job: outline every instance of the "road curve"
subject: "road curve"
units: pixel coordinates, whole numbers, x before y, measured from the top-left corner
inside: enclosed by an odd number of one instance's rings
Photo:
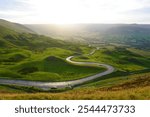
[[[50,89],[51,88],[60,88],[71,87],[82,84],[86,82],[90,81],[103,76],[111,73],[114,71],[114,67],[110,66],[111,65],[97,63],[93,62],[77,62],[70,60],[75,56],[69,56],[71,57],[67,57],[66,60],[67,61],[72,64],[78,65],[89,66],[95,66],[99,67],[101,66],[106,68],[107,70],[103,72],[99,73],[95,75],[90,76],[80,79],[71,81],[57,82],[45,82],[33,81],[17,80],[16,80],[0,79],[0,84],[10,84],[24,86],[30,86],[40,88],[46,90]]]

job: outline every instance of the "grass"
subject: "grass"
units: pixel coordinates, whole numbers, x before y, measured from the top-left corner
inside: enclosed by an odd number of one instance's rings
[[[80,61],[93,61],[98,62],[96,61],[109,64],[113,66],[118,70],[127,72],[131,72],[139,70],[141,70],[145,69],[150,68],[150,62],[148,57],[144,57],[137,53],[132,52],[125,48],[119,47],[115,47],[111,48],[108,46],[104,46],[106,47],[101,48],[94,53],[94,54],[90,56],[86,56],[73,58],[73,60]]]
[[[39,49],[40,50],[32,50],[24,48],[16,47],[8,48],[10,49],[5,48],[1,48],[0,51],[0,57],[1,55],[0,62],[0,77],[4,78],[17,79],[27,80],[48,81],[62,81],[78,79],[104,71],[106,69],[101,68],[87,67],[72,65],[66,62],[65,58],[71,55],[78,54],[74,51],[78,51],[81,52],[85,50],[83,49],[87,49],[86,53],[89,49],[84,46],[80,48],[78,48],[75,46],[68,46],[66,49],[66,45],[61,44],[63,45],[60,47],[56,47],[60,45],[58,43],[58,45],[54,47],[50,47],[43,50]],[[21,38],[33,38],[34,35],[24,34],[23,33],[24,37]],[[52,57],[55,59],[50,59],[50,57]],[[18,38],[16,37],[12,37],[16,39]],[[57,44],[57,41],[54,43]],[[36,34],[35,37],[37,37]],[[43,38],[45,37],[40,37]]]
[[[3,70],[0,70],[0,77],[3,78],[13,78],[13,79],[17,78],[21,78],[22,76],[21,75],[10,70],[5,69],[1,69]]]
[[[66,100],[70,99],[69,100],[73,99],[74,100],[88,99],[89,100],[108,100],[106,99],[111,100],[109,99],[114,100],[118,99],[121,100],[128,100],[133,99],[131,100],[140,99],[150,99],[150,86],[146,86],[148,87],[142,87],[122,90],[114,91],[103,91],[98,88],[89,88],[85,89],[75,90],[70,91],[61,93],[33,93],[27,94],[29,93],[7,93],[1,92],[0,99],[8,99],[6,100],[13,99],[18,99],[25,100],[23,99],[30,100],[32,99],[37,100],[62,100],[62,99]]]
[[[80,87],[109,87],[123,83],[127,82],[131,82],[131,81],[141,77],[145,77],[145,82],[146,81],[150,79],[146,79],[148,75],[149,76],[150,76],[150,72],[147,73],[141,73],[137,74],[123,75],[117,76],[119,75],[114,76],[116,75],[113,76],[113,74],[111,75],[109,76],[111,77],[107,76],[101,77],[100,79],[95,82],[92,82],[88,84],[83,85]]]
[[[18,77],[19,75],[22,77],[21,79],[25,80],[42,81],[63,81],[79,79],[84,77],[88,76],[101,72],[105,70],[106,69],[102,68],[79,66],[73,65],[68,63],[64,60],[60,58],[52,56],[50,56],[42,60],[37,61],[33,61],[22,63],[18,65],[12,67],[9,69],[13,72],[10,73],[14,73],[13,78],[13,79],[16,78],[16,77],[18,73]],[[9,77],[11,76],[9,72],[9,74],[7,74],[8,72],[4,70],[6,72],[0,74],[3,77]],[[14,76],[15,74],[16,76]],[[19,78],[20,79],[20,77],[17,78]]]
[[[17,79],[29,80],[46,81],[62,81],[78,79],[104,71],[106,69],[102,68],[87,67],[72,65],[70,64],[65,61],[65,58],[71,55],[88,53],[91,48],[85,46],[85,45],[77,47],[75,44],[73,44],[66,42],[58,40],[55,40],[51,38],[39,35],[22,33],[23,34],[18,34],[18,33],[11,31],[13,30],[10,31],[6,28],[5,34],[2,35],[3,38],[13,45],[17,46],[16,47],[12,47],[8,49],[4,47],[0,49],[0,68],[1,74],[0,72],[0,77],[4,78]],[[54,60],[48,60],[49,57],[54,57]],[[8,31],[8,36],[7,34]]]
[[[68,63],[61,59],[57,58],[53,56],[51,56],[41,61],[34,62],[26,65],[24,64],[20,66],[23,67],[27,67],[25,66],[30,67],[28,66],[33,67],[33,66],[38,68],[37,69],[40,71],[47,72],[45,75],[45,77],[43,73],[43,75],[44,77],[41,77],[40,81],[41,80],[45,78],[47,79],[48,78],[48,74],[50,75],[50,74],[53,76],[49,76],[51,78],[47,81],[61,81],[77,79],[94,74],[95,74],[104,70],[105,69],[99,68],[78,66],[72,65]],[[27,77],[28,80],[32,80],[37,80],[37,77],[34,77],[31,79],[31,77]],[[35,72],[34,75],[37,74],[35,75],[39,74],[39,72]],[[33,74],[28,74],[29,76],[33,76]],[[55,78],[53,77],[54,75],[55,77]],[[38,78],[40,78],[39,76]]]
[[[134,48],[127,48],[128,50],[136,54],[138,54],[144,57],[146,57],[150,58],[150,52],[148,51],[146,51]]]

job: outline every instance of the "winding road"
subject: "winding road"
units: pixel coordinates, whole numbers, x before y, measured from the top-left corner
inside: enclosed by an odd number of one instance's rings
[[[103,64],[92,62],[78,62],[70,60],[75,56],[70,56],[66,58],[66,62],[67,61],[72,64],[78,65],[89,66],[95,66],[99,67],[101,66],[106,68],[107,70],[103,72],[99,73],[95,75],[90,76],[80,79],[71,81],[57,82],[45,82],[33,81],[17,80],[16,80],[0,79],[0,84],[10,84],[24,86],[30,86],[40,88],[44,90],[49,90],[51,88],[60,88],[73,87],[77,85],[83,84],[84,83],[95,79],[111,73],[114,72],[115,69],[113,69],[115,68],[107,64]],[[93,54],[95,51],[94,49],[89,55]]]

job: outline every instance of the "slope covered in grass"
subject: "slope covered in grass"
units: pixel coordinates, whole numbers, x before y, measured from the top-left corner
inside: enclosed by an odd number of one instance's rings
[[[104,68],[97,68],[78,66],[72,65],[66,62],[65,59],[69,56],[75,54],[76,46],[72,46],[74,47],[69,50],[65,49],[62,48],[67,48],[64,46],[60,46],[62,47],[51,47],[47,48],[44,50],[37,51],[33,50],[33,51],[21,48],[10,48],[12,49],[1,48],[0,51],[1,58],[0,59],[0,77],[3,78],[19,79],[26,80],[48,81],[59,81],[72,80],[81,78],[101,72],[105,70]]]
[[[0,20],[0,24],[1,26],[9,28],[10,30],[14,30],[15,32],[24,33],[34,33],[32,30],[20,24],[11,22],[1,19]]]
[[[104,63],[106,63],[112,65],[118,69],[119,70],[126,72],[128,72],[140,70],[149,69],[150,67],[150,62],[149,57],[143,56],[142,56],[138,53],[137,53],[130,51],[127,49],[123,47],[119,47],[111,46],[113,47],[106,46],[102,48],[101,48],[94,53],[94,54],[90,56],[84,56],[84,58],[86,57],[86,59],[80,58],[82,57],[78,57],[74,58],[74,60],[85,61],[98,61]]]
[[[11,50],[11,48],[18,48],[27,49],[33,51],[42,51],[46,49],[47,48],[53,47],[66,48],[73,48],[75,47],[74,44],[63,41],[49,37],[48,37],[41,35],[37,35],[37,34],[33,32],[29,29],[24,26],[23,25],[10,22],[4,20],[0,20],[0,48],[2,48],[6,49],[8,46]]]
[[[104,68],[100,68],[88,67],[72,65],[64,60],[53,56],[50,56],[42,60],[34,61],[25,62],[21,64],[15,66],[11,68],[10,69],[15,72],[25,77],[21,79],[29,80],[42,81],[61,81],[77,79],[82,78],[86,76],[92,75],[103,71],[105,70]]]

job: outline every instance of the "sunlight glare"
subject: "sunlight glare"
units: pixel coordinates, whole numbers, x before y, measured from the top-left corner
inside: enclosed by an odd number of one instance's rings
[[[34,17],[36,17],[37,22],[46,23],[66,24],[77,23],[110,23],[108,22],[115,23],[115,22],[119,23],[119,21],[124,21],[128,20],[125,15],[122,14],[130,10],[133,10],[138,8],[142,8],[141,4],[136,2],[136,0],[127,0],[123,1],[117,0],[25,0],[33,7],[34,13]]]

